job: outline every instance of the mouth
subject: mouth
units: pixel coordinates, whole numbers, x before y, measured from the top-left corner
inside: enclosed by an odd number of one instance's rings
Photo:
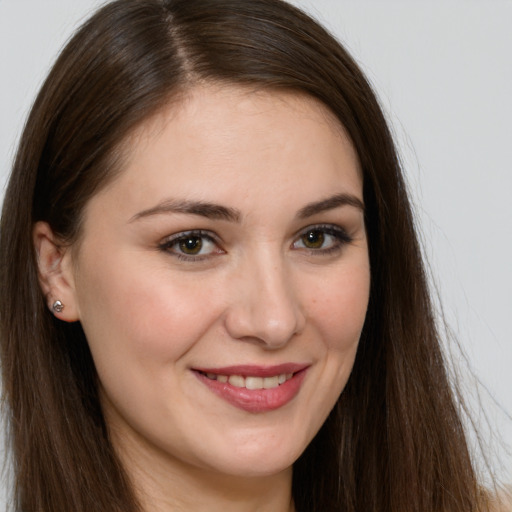
[[[248,366],[238,366],[210,369],[192,369],[196,376],[215,394],[237,408],[253,413],[260,413],[274,410],[286,405],[298,394],[309,365],[293,364],[285,364],[270,367]]]
[[[206,373],[200,372],[210,380],[215,380],[222,383],[228,383],[232,386],[251,390],[266,389],[272,389],[276,388],[292,378],[294,374],[292,373],[284,373],[268,377],[233,375],[226,375],[211,373],[210,372]]]

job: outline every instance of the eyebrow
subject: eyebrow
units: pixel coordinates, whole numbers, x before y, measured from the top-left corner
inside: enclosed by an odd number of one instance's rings
[[[233,222],[240,222],[241,216],[241,212],[236,209],[212,203],[200,201],[180,200],[168,199],[149,209],[139,212],[130,219],[130,222],[146,217],[158,214],[173,213],[180,213],[197,215],[212,219],[221,220],[225,220]]]
[[[134,215],[129,222],[154,215],[173,213],[179,213],[196,215],[217,220],[224,220],[239,223],[242,217],[241,212],[237,209],[208,202],[198,201],[168,199],[151,208],[142,211]],[[352,206],[364,212],[364,205],[362,201],[354,195],[344,193],[340,193],[319,201],[313,202],[308,204],[299,210],[296,216],[300,219],[304,219],[323,212],[345,206]]]
[[[310,217],[316,214],[344,206],[352,206],[364,212],[365,208],[363,203],[357,196],[350,194],[340,193],[319,201],[310,203],[300,209],[297,215],[298,218],[303,219]]]

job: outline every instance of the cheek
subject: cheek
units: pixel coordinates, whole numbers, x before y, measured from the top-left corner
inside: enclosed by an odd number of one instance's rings
[[[316,326],[322,333],[322,337],[328,350],[345,352],[347,351],[355,353],[365,318],[369,299],[370,274],[368,265],[363,265],[332,274],[330,278],[324,282],[317,288],[309,307],[310,316]]]
[[[312,439],[336,403],[348,380],[352,370],[367,309],[369,294],[369,268],[364,261],[359,265],[352,265],[329,272],[325,279],[308,281],[308,298],[307,307],[310,329],[308,339],[308,344],[314,343],[314,354],[318,363],[312,374],[314,382],[309,399],[313,413],[311,417],[311,424],[308,434]]]
[[[94,261],[83,273],[84,278],[78,283],[80,318],[99,371],[108,364],[111,369],[114,357],[117,365],[124,364],[134,361],[141,365],[158,363],[162,365],[178,359],[199,339],[215,315],[213,309],[214,301],[209,300],[199,278],[185,281],[174,275],[164,266],[149,267],[132,254],[112,260]],[[210,304],[209,309],[203,306]]]

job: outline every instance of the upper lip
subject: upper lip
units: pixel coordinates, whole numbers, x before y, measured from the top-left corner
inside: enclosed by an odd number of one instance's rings
[[[205,373],[209,373],[219,375],[237,375],[244,376],[269,377],[278,375],[298,372],[307,368],[310,364],[298,363],[285,363],[281,364],[268,366],[264,365],[234,365],[222,367],[194,367],[193,370]]]

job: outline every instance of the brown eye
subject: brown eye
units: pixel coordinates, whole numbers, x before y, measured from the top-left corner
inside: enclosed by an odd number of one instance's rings
[[[199,236],[188,236],[183,238],[178,241],[178,245],[181,252],[188,255],[194,255],[198,254],[201,250],[203,245],[202,238]]]
[[[192,262],[199,261],[218,255],[224,254],[225,251],[220,247],[215,236],[208,232],[204,232],[201,230],[177,233],[176,234],[164,240],[159,245],[160,250],[175,256],[179,259]]]
[[[325,241],[325,235],[323,231],[317,230],[310,230],[305,233],[300,237],[305,247],[311,249],[319,249],[324,245]]]
[[[314,254],[319,256],[333,254],[340,250],[346,245],[352,242],[352,239],[342,227],[331,224],[324,225],[315,225],[305,229],[298,237],[292,245],[293,249],[303,250],[307,250],[310,254]]]

